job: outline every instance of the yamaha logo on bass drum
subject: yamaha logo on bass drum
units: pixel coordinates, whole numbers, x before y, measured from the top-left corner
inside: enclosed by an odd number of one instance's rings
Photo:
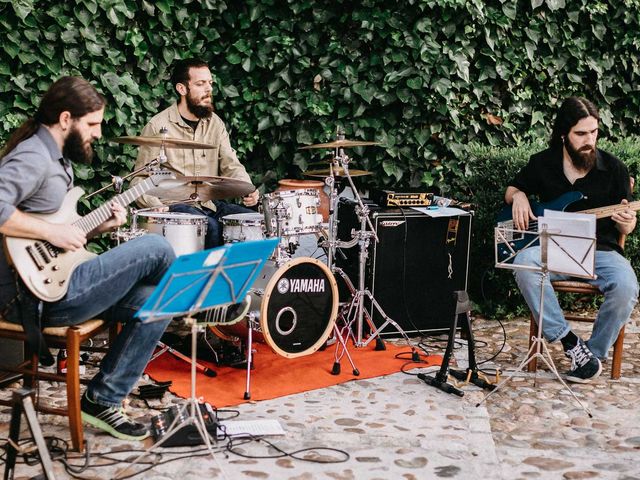
[[[294,293],[324,293],[326,289],[324,277],[320,279],[298,278],[294,278],[290,279],[286,278],[281,278],[277,284],[277,289],[280,294],[285,294],[289,292]]]

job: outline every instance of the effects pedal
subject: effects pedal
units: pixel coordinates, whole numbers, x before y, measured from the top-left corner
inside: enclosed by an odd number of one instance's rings
[[[191,405],[184,408],[176,406],[172,406],[167,411],[151,418],[151,432],[154,438],[155,442],[162,440],[169,431],[173,422],[177,419],[174,429],[170,436],[163,442],[162,447],[187,446],[192,446],[204,444],[204,441],[197,428],[193,423],[184,424],[190,415]],[[210,404],[206,403],[198,404],[207,429],[213,439],[217,439],[217,435],[218,425],[217,416]]]

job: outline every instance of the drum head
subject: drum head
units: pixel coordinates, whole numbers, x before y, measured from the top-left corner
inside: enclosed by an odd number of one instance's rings
[[[280,355],[291,358],[313,353],[325,343],[333,328],[337,314],[338,296],[337,284],[333,275],[326,265],[315,259],[307,257],[300,257],[289,262],[278,269],[271,278],[266,286],[260,312],[260,326],[266,342]]]

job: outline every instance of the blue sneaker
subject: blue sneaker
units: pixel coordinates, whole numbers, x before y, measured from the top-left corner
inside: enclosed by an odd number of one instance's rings
[[[593,355],[583,340],[579,338],[576,346],[566,351],[565,355],[570,358],[572,362],[571,369],[566,375],[566,380],[577,383],[588,383],[599,376],[602,371],[602,365],[599,359]]]

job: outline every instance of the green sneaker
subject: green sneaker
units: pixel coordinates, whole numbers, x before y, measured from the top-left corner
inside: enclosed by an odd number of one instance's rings
[[[91,400],[85,393],[81,399],[81,412],[82,420],[91,425],[110,434],[115,437],[123,440],[134,441],[141,441],[150,435],[146,426],[130,419],[121,407],[109,407],[98,404]]]

